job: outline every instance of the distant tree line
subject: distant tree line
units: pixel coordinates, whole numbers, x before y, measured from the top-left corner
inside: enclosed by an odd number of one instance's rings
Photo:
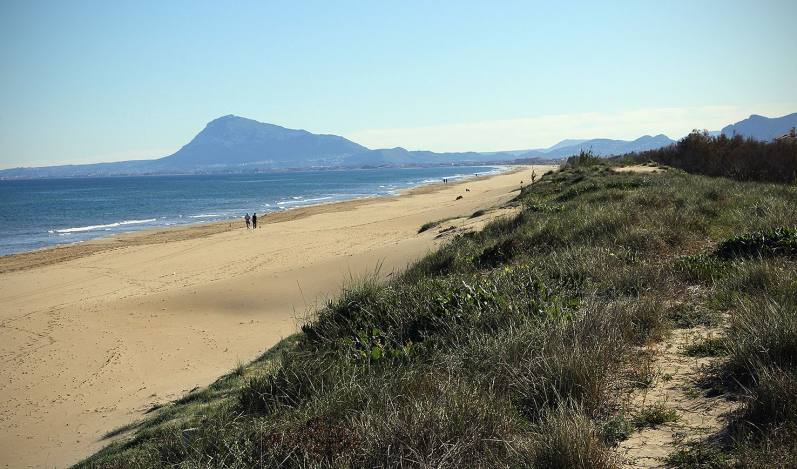
[[[707,131],[695,131],[674,144],[663,148],[624,156],[620,158],[639,163],[652,161],[684,170],[691,173],[697,173],[712,176],[722,176],[744,181],[760,181],[797,184],[797,139],[794,135],[794,131],[784,137],[768,142],[764,142],[740,136],[729,137],[724,135],[710,136]]]

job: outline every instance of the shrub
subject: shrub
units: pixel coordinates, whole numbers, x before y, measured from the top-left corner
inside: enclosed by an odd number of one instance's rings
[[[620,413],[620,414],[612,416],[603,422],[600,431],[600,433],[604,441],[607,445],[612,447],[616,446],[621,442],[629,438],[634,431],[633,423],[626,418],[624,414]]]
[[[797,173],[797,141],[778,140],[771,142],[763,142],[738,136],[729,137],[724,135],[713,137],[706,132],[694,131],[675,144],[659,149],[642,152],[632,157],[638,163],[650,160],[690,172],[712,176],[723,176],[745,181],[763,181],[793,184]]]
[[[575,155],[567,158],[565,165],[565,167],[577,168],[582,167],[589,167],[601,164],[604,161],[599,157],[594,155],[591,150],[581,150],[579,155]]]

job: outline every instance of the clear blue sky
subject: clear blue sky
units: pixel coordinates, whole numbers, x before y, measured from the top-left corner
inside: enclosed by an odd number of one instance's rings
[[[756,113],[773,116],[797,111],[797,1],[769,1],[453,2],[343,2],[55,1],[51,2],[3,0],[0,9],[0,167],[103,161],[164,156],[176,150],[215,117],[230,113],[313,132],[341,134],[369,146],[397,146],[443,150],[497,150],[551,145],[561,138],[633,138],[644,133],[683,133],[694,127],[714,128]]]

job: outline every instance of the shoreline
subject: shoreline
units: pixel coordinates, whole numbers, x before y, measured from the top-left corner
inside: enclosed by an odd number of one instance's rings
[[[124,247],[157,244],[179,240],[193,239],[242,228],[242,217],[206,222],[195,222],[120,232],[79,241],[51,245],[32,250],[0,255],[0,274],[24,270],[66,261]],[[440,182],[422,183],[398,190],[388,195],[374,195],[312,204],[264,213],[258,219],[261,225],[277,223],[303,218],[328,211],[353,209],[360,205],[416,194],[420,194],[504,174],[510,174],[521,171],[528,165],[493,165],[489,167],[502,169],[482,176],[464,176],[446,184]],[[329,210],[325,207],[336,207]]]
[[[447,184],[430,184],[410,189],[398,196],[363,199],[293,209],[262,219],[262,229],[231,228],[228,221],[217,231],[202,224],[152,232],[139,232],[92,242],[105,247],[92,251],[77,249],[90,243],[39,251],[53,257],[47,262],[0,273],[0,422],[0,467],[63,466],[77,462],[111,441],[103,438],[110,431],[140,419],[151,407],[169,402],[194,388],[208,385],[240,362],[249,362],[295,331],[316,307],[337,296],[347,281],[377,274],[381,279],[401,270],[459,232],[477,230],[496,217],[515,212],[511,209],[494,209],[516,196],[519,182],[531,166],[518,166],[514,171]],[[448,218],[444,226],[418,233],[424,223]],[[472,218],[474,211],[487,210],[485,215]],[[538,174],[551,167],[535,165]]]

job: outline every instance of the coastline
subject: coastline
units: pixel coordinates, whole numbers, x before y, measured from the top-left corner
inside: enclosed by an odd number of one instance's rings
[[[86,240],[49,246],[29,251],[0,255],[0,274],[49,265],[124,247],[157,244],[203,237],[242,228],[242,218],[233,218],[218,221],[189,223],[121,232]],[[350,210],[362,205],[409,195],[433,192],[440,189],[505,174],[510,174],[521,171],[526,165],[493,165],[502,170],[482,176],[466,176],[453,180],[450,184],[436,183],[423,183],[399,190],[390,195],[375,195],[306,205],[264,213],[259,219],[261,225],[271,224],[300,219],[320,213]]]
[[[512,171],[453,183],[418,186],[391,197],[377,197],[298,208],[265,216],[259,230],[247,230],[241,221],[193,225],[127,234],[42,251],[50,261],[0,272],[0,398],[0,467],[69,465],[109,443],[102,435],[141,417],[150,407],[167,402],[198,386],[204,386],[242,361],[247,362],[296,331],[306,313],[336,294],[348,279],[377,274],[386,278],[459,232],[476,229],[511,210],[489,210],[513,198],[530,167],[521,166]],[[417,233],[422,223],[454,217],[444,225],[455,227],[443,234],[437,229]],[[488,214],[470,219],[474,211],[487,209]],[[78,248],[92,244],[101,246],[87,250]],[[538,174],[551,167],[535,166]]]

